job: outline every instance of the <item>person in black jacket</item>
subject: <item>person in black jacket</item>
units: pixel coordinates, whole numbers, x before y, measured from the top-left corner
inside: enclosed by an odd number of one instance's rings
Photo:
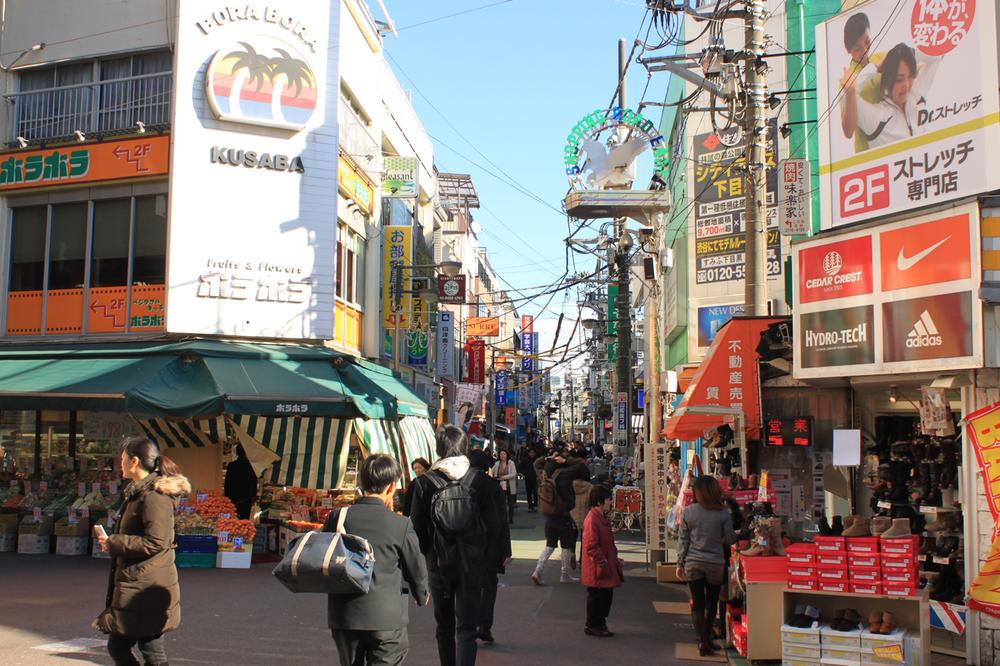
[[[412,501],[415,484],[416,479],[424,474],[430,468],[430,464],[425,458],[419,457],[412,461],[411,468],[414,474],[411,481],[405,491],[402,504],[402,516],[410,517],[411,511]]]
[[[485,643],[494,643],[492,629],[494,618],[494,610],[499,581],[498,574],[503,574],[512,554],[508,515],[507,493],[502,490],[498,480],[487,476],[490,488],[490,495],[496,511],[501,533],[499,539],[487,543],[487,547],[481,584],[481,601],[477,637]],[[490,456],[482,451],[475,450],[469,452],[470,466],[485,475],[489,467]]]
[[[238,518],[242,520],[250,519],[250,513],[258,492],[258,477],[249,461],[242,445],[237,445],[235,450],[238,457],[227,465],[224,484],[224,495],[232,501],[236,508]]]
[[[517,468],[523,476],[528,512],[536,512],[538,499],[537,492],[537,474],[534,467],[534,463],[538,457],[538,449],[532,444],[521,449],[517,463]]]
[[[436,450],[439,460],[432,465],[431,470],[416,480],[411,518],[427,563],[436,624],[436,635],[440,664],[444,666],[474,666],[476,658],[482,573],[486,565],[488,545],[501,539],[501,526],[491,496],[491,480],[484,473],[470,468],[468,439],[461,429],[452,425],[445,425],[437,431]],[[460,492],[465,498],[449,503],[451,515],[459,514],[468,519],[469,527],[458,535],[447,533],[432,514],[432,506],[438,493],[452,497]]]
[[[579,582],[571,573],[575,552],[578,530],[570,514],[575,505],[576,498],[573,481],[577,479],[590,480],[589,470],[582,459],[570,456],[565,447],[557,447],[552,455],[535,460],[534,468],[541,484],[543,476],[554,479],[557,494],[565,511],[545,514],[545,532],[546,544],[539,556],[536,567],[530,577],[536,585],[543,585],[542,575],[545,564],[557,546],[561,546],[561,570],[560,583]],[[547,508],[542,506],[543,511]]]
[[[398,463],[392,457],[382,454],[374,454],[363,460],[358,471],[358,488],[362,496],[353,506],[329,513],[323,532],[335,532],[341,511],[347,511],[344,527],[345,532],[367,539],[373,550],[375,563],[371,586],[368,594],[352,595],[328,595],[328,621],[342,666],[365,665],[395,665],[403,663],[409,648],[407,629],[408,617],[407,590],[420,607],[429,604],[427,571],[416,534],[409,519],[396,515],[390,508],[401,473]]]

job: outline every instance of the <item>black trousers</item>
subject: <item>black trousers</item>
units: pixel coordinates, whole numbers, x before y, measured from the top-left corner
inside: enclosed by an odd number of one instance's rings
[[[607,625],[606,621],[611,609],[613,598],[613,589],[609,588],[605,588],[587,587],[587,593],[586,612],[587,616],[586,623],[586,627],[593,629],[606,629]]]
[[[706,626],[711,629],[717,612],[719,608],[720,585],[715,585],[708,583],[705,577],[697,580],[692,580],[688,582],[692,604],[692,611],[695,613],[703,613],[706,617]]]
[[[137,644],[145,664],[163,664],[167,663],[164,640],[163,635],[142,639],[136,639],[117,634],[110,634],[108,640],[107,649],[116,666],[142,666],[133,653],[133,649]]]
[[[537,486],[537,479],[525,477],[523,485],[524,485],[528,509],[532,510],[536,508],[538,503]]]
[[[550,548],[555,548],[559,546],[567,550],[575,550],[578,533],[576,526],[572,519],[569,515],[559,515],[555,516],[545,516],[544,531],[546,542],[546,546]]]
[[[494,572],[484,574],[481,579],[481,597],[479,611],[478,631],[481,633],[486,633],[491,631],[494,620],[494,609],[496,600],[498,584],[498,574]]]
[[[517,498],[516,494],[507,493],[507,498],[508,514],[509,522],[513,521],[514,512],[516,504]]]
[[[477,652],[476,638],[482,589],[479,578],[481,574],[477,572],[457,581],[443,576],[437,571],[430,571],[429,576],[430,592],[433,602],[439,658],[441,666],[474,666]]]
[[[334,629],[330,630],[338,652],[341,666],[397,666],[403,662],[408,652],[408,636],[406,627],[394,630],[382,631],[369,631]]]

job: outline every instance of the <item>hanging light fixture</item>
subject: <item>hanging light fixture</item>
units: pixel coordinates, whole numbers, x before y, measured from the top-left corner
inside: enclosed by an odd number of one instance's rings
[[[889,402],[895,404],[899,398],[899,393],[897,388],[895,385],[891,385],[888,392],[888,396]]]

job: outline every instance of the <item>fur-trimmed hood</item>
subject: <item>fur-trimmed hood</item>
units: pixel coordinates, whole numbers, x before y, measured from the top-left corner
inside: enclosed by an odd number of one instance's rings
[[[452,456],[454,457],[443,458],[438,460],[431,466],[431,470],[439,471],[453,481],[462,479],[468,471],[470,467],[469,459],[465,456]]]
[[[181,475],[175,475],[171,476],[160,476],[153,484],[153,490],[165,495],[172,497],[177,497],[190,494],[191,490],[191,484],[185,476]]]

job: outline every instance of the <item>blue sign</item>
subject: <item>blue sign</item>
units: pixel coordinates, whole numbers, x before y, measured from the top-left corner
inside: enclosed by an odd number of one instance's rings
[[[698,347],[709,347],[721,327],[734,316],[740,316],[744,314],[744,306],[740,304],[729,305],[698,307]]]
[[[637,410],[644,410],[645,405],[644,404],[644,389],[637,389]]]
[[[495,405],[502,406],[506,404],[506,394],[507,380],[508,376],[506,371],[500,371],[496,373],[495,382]]]
[[[535,338],[535,334],[522,332],[522,351],[524,355],[521,360],[521,371],[530,372],[533,370],[534,359],[531,357],[536,353],[534,344]]]

